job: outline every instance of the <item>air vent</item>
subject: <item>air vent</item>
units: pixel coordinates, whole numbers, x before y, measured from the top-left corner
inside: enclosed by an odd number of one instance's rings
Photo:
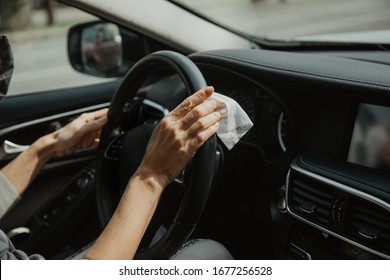
[[[378,256],[390,259],[390,207],[388,203],[369,193],[364,192],[360,190],[361,186],[355,186],[356,182],[353,180],[348,180],[338,175],[332,175],[339,180],[347,180],[346,182],[342,182],[334,180],[326,176],[315,173],[311,170],[307,170],[299,166],[293,161],[291,167],[286,186],[287,194],[287,210],[294,217],[324,232]],[[345,164],[340,167],[341,172],[344,170]],[[371,186],[366,185],[368,191]]]
[[[390,255],[390,212],[374,204],[364,200],[358,199],[354,199],[350,201],[348,217],[345,222],[345,235],[351,239],[377,251]]]
[[[319,225],[327,227],[331,221],[332,205],[333,201],[332,194],[332,189],[318,181],[305,176],[300,176],[296,174],[292,174],[290,178],[289,189],[289,201],[288,203],[291,211],[296,214],[306,219]]]

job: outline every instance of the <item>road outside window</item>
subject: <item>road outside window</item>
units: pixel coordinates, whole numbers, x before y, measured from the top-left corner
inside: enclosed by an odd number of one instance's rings
[[[14,26],[6,27],[4,21],[4,15],[1,27],[1,33],[7,36],[11,44],[13,50],[15,63],[15,68],[8,95],[24,94],[45,91],[68,88],[98,83],[107,81],[107,79],[88,76],[75,71],[71,66],[68,60],[67,49],[67,34],[70,27],[78,23],[86,22],[98,19],[97,18],[74,8],[61,5],[55,2],[50,14],[44,2],[52,2],[50,1],[36,1],[43,4],[30,7],[30,22],[27,27],[21,26]],[[18,15],[13,15],[13,21],[15,21]],[[23,13],[20,17],[27,17]],[[5,0],[0,0],[1,5]],[[2,13],[7,12],[3,8]]]

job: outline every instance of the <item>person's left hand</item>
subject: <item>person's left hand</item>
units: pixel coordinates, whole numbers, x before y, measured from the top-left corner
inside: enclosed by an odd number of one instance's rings
[[[80,149],[91,148],[98,146],[102,127],[106,124],[107,120],[107,115],[108,109],[103,109],[98,111],[83,114],[79,117],[64,127],[55,132],[56,143],[55,148],[55,156],[63,156],[68,155]]]

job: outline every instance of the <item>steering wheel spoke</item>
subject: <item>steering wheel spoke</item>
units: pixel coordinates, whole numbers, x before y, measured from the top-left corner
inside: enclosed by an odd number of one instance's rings
[[[119,158],[123,149],[123,143],[126,136],[126,133],[123,133],[113,138],[107,147],[104,154],[104,158],[110,160],[115,160],[115,161],[119,160]]]

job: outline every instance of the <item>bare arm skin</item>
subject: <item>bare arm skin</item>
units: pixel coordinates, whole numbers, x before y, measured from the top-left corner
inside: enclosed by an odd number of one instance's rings
[[[213,92],[213,87],[208,87],[190,96],[161,121],[154,131],[149,142],[143,161],[135,173],[129,181],[117,208],[106,228],[84,257],[88,259],[132,259],[157,206],[160,196],[166,186],[177,177],[202,144],[219,129],[219,121],[223,115],[218,110],[223,104],[213,99],[209,99]]]
[[[99,238],[86,254],[85,259],[132,259],[136,251],[156,208],[161,194],[167,185],[179,175],[189,161],[208,138],[212,136],[219,128],[219,121],[223,116],[224,111],[218,111],[224,104],[209,98],[214,91],[213,87],[208,87],[195,93],[184,101],[159,123],[152,135],[142,163],[129,181],[117,208],[109,223]],[[18,193],[22,194],[33,180],[48,160],[55,156],[62,156],[70,154],[79,149],[84,148],[94,147],[98,144],[101,129],[107,121],[107,109],[85,114],[58,131],[42,137],[32,144],[28,150],[24,152],[2,169],[3,173],[14,186]]]
[[[96,147],[99,140],[101,129],[107,121],[107,109],[103,109],[98,111],[84,114],[66,126],[52,133],[42,137],[36,141],[25,151],[3,168],[1,171],[13,185],[19,194],[23,193],[37,175],[48,160],[55,156],[62,156],[70,154],[79,149],[86,148]]]

